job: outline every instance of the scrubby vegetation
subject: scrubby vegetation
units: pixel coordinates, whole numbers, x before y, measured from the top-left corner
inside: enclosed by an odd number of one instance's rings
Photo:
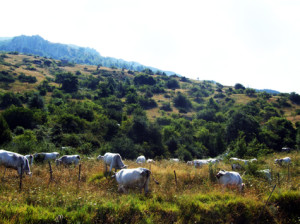
[[[178,157],[185,160],[190,160],[194,158],[213,157],[226,151],[236,156],[245,157],[255,156],[275,151],[280,151],[282,147],[299,148],[299,116],[297,112],[300,107],[298,103],[299,94],[294,93],[273,95],[263,92],[250,91],[241,84],[237,84],[233,87],[225,87],[221,84],[208,81],[196,81],[181,77],[155,73],[148,69],[143,72],[135,72],[126,70],[112,69],[96,66],[68,65],[52,59],[16,54],[1,54],[0,74],[3,79],[0,95],[1,116],[6,128],[1,130],[7,137],[1,141],[2,147],[33,154],[42,145],[49,145],[48,150],[63,146],[71,146],[75,152],[84,152],[88,154],[104,152],[108,150],[117,152],[120,148],[125,153],[124,157],[131,159],[135,158],[140,154],[154,158]],[[27,150],[15,147],[17,139],[25,139],[29,132],[35,143]],[[24,133],[16,131],[21,127],[25,129]],[[28,66],[35,69],[28,70]]]
[[[260,166],[265,166],[264,158],[274,159],[273,155],[285,147],[297,150],[300,145],[300,136],[299,95],[295,93],[285,93],[273,94],[253,91],[238,83],[232,87],[209,81],[197,81],[174,75],[170,76],[160,72],[154,72],[149,69],[139,72],[125,69],[107,68],[102,66],[82,65],[35,56],[25,55],[14,52],[0,54],[0,146],[4,149],[25,154],[44,151],[59,151],[63,154],[79,154],[85,157],[94,157],[105,152],[118,152],[126,159],[134,159],[141,154],[157,160],[177,157],[184,161],[216,156],[223,154],[245,158],[260,157]],[[102,178],[103,171],[95,162],[86,162],[83,166],[86,172],[80,185],[76,187],[76,178],[71,175],[75,170],[63,170],[56,173],[56,182],[46,185],[47,166],[34,166],[36,177],[31,179],[26,178],[24,183],[25,189],[20,194],[13,190],[17,184],[16,179],[10,178],[1,185],[2,196],[0,211],[3,220],[14,222],[26,222],[26,216],[35,222],[63,222],[65,217],[70,223],[76,220],[87,222],[138,222],[147,223],[172,221],[181,223],[192,222],[209,222],[211,216],[216,218],[217,222],[256,222],[259,213],[271,187],[262,182],[258,182],[250,176],[245,179],[249,187],[244,196],[230,190],[219,194],[220,189],[211,183],[213,179],[207,178],[208,170],[203,169],[203,174],[197,176],[201,171],[188,168],[183,164],[174,168],[177,172],[180,186],[176,188],[166,183],[173,180],[173,165],[161,163],[152,167],[153,171],[164,182],[159,186],[153,186],[153,193],[148,197],[137,195],[117,195],[115,185]],[[286,206],[283,198],[291,198],[292,202],[298,204],[299,184],[296,180],[296,185],[283,185],[274,195],[271,201],[272,205]],[[258,219],[263,222],[284,222],[287,210],[269,207]],[[299,176],[299,164],[295,161],[294,177]],[[255,176],[255,167],[248,167],[248,172]],[[61,146],[68,146],[68,150],[60,151]],[[227,215],[230,210],[237,211]]]

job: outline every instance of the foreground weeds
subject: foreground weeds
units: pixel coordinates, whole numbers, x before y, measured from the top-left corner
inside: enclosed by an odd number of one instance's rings
[[[19,192],[19,179],[13,170],[7,172],[5,179],[0,181],[0,223],[298,223],[300,219],[299,210],[300,206],[299,171],[299,162],[294,162],[287,174],[287,168],[274,165],[273,160],[276,156],[271,156],[259,160],[256,168],[252,168],[251,174],[244,173],[243,179],[247,186],[243,193],[234,188],[224,188],[218,185],[214,176],[219,169],[229,170],[230,165],[223,162],[213,167],[203,167],[198,170],[183,163],[175,164],[168,161],[162,161],[151,165],[152,174],[161,183],[157,185],[151,180],[150,185],[151,193],[145,195],[134,189],[127,194],[121,194],[117,192],[117,185],[114,179],[105,177],[103,164],[92,160],[82,161],[82,166],[80,180],[78,179],[79,171],[78,167],[62,168],[53,167],[53,181],[50,180],[48,164],[32,166],[33,176],[32,178],[26,176],[23,180],[22,190]],[[270,182],[256,175],[255,169],[263,169],[270,168],[275,175],[274,179]],[[296,152],[290,155],[294,161],[298,161],[300,157]],[[275,184],[276,188],[268,204],[266,202]],[[125,161],[131,167],[139,167],[133,161]],[[150,163],[142,166],[150,169]],[[2,167],[0,172],[4,173]]]

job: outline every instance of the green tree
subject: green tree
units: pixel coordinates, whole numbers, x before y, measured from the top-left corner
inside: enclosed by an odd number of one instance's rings
[[[37,109],[43,109],[45,104],[44,101],[44,99],[37,93],[35,93],[29,98],[28,103],[28,107],[32,109],[34,108]]]
[[[167,88],[172,89],[176,89],[180,88],[179,82],[175,79],[171,79],[173,78],[169,79],[166,83]]]
[[[239,132],[243,132],[245,136],[245,141],[248,142],[257,137],[260,131],[260,126],[257,120],[252,116],[247,114],[243,111],[235,111],[229,118],[226,129],[226,134],[227,142],[229,143],[239,137]]]
[[[11,107],[5,110],[2,115],[5,119],[11,130],[14,130],[17,126],[21,126],[25,128],[26,129],[32,129],[36,125],[36,121],[34,117],[34,112],[31,110],[26,108],[20,107],[11,106]]]
[[[0,107],[5,109],[6,108],[10,107],[12,105],[16,105],[14,106],[21,107],[22,105],[22,103],[19,97],[15,94],[11,92],[7,92],[9,93],[5,93],[0,99],[2,98],[0,105]]]
[[[9,127],[7,123],[1,114],[0,115],[0,145],[2,145],[4,143],[8,142],[12,140],[11,129],[10,131]]]
[[[178,92],[175,98],[174,96],[173,103],[174,101],[174,106],[178,108],[181,108],[188,109],[192,108],[192,104],[191,102],[186,96],[179,92],[179,94]]]
[[[279,151],[284,147],[286,146],[292,148],[295,146],[296,142],[296,130],[291,122],[284,118],[278,117],[272,117],[263,127],[263,132],[262,134],[266,144],[268,147],[274,150]]]

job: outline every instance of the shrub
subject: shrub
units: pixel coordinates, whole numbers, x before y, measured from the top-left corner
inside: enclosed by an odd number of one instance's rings
[[[36,77],[32,76],[27,76],[23,73],[19,75],[18,78],[19,81],[22,82],[34,83],[38,81],[37,80]]]
[[[0,82],[11,83],[15,82],[15,79],[14,78],[9,72],[5,71],[0,71]]]
[[[1,114],[0,115],[0,145],[7,142],[11,141],[12,138],[11,133],[11,132],[7,123]]]

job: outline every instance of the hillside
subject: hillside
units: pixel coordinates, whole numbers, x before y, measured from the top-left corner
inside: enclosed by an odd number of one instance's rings
[[[53,151],[62,146],[71,146],[69,151],[88,155],[107,151],[118,152],[128,159],[136,158],[140,154],[154,158],[178,157],[184,160],[190,160],[194,158],[213,157],[229,150],[230,154],[242,157],[258,156],[281,150],[284,146],[299,148],[300,97],[297,93],[273,95],[245,88],[241,84],[232,87],[209,81],[198,81],[176,76],[170,76],[147,69],[142,72],[98,66],[78,64],[36,56],[14,53],[0,55],[0,107],[1,111],[0,122],[0,142],[3,148],[24,153],[43,151]]]
[[[37,35],[35,36],[19,36],[11,38],[0,38],[0,51],[13,52],[21,52],[19,53],[38,55],[43,57],[47,57],[60,60],[66,60],[74,63],[94,65],[99,65],[107,67],[113,67],[139,71],[141,71],[148,68],[154,71],[159,71],[159,69],[147,66],[142,65],[136,62],[128,62],[124,60],[110,57],[104,57],[99,54],[96,50],[89,48],[85,48],[76,46],[50,42]],[[174,72],[166,71],[162,71],[169,75],[174,74]]]

